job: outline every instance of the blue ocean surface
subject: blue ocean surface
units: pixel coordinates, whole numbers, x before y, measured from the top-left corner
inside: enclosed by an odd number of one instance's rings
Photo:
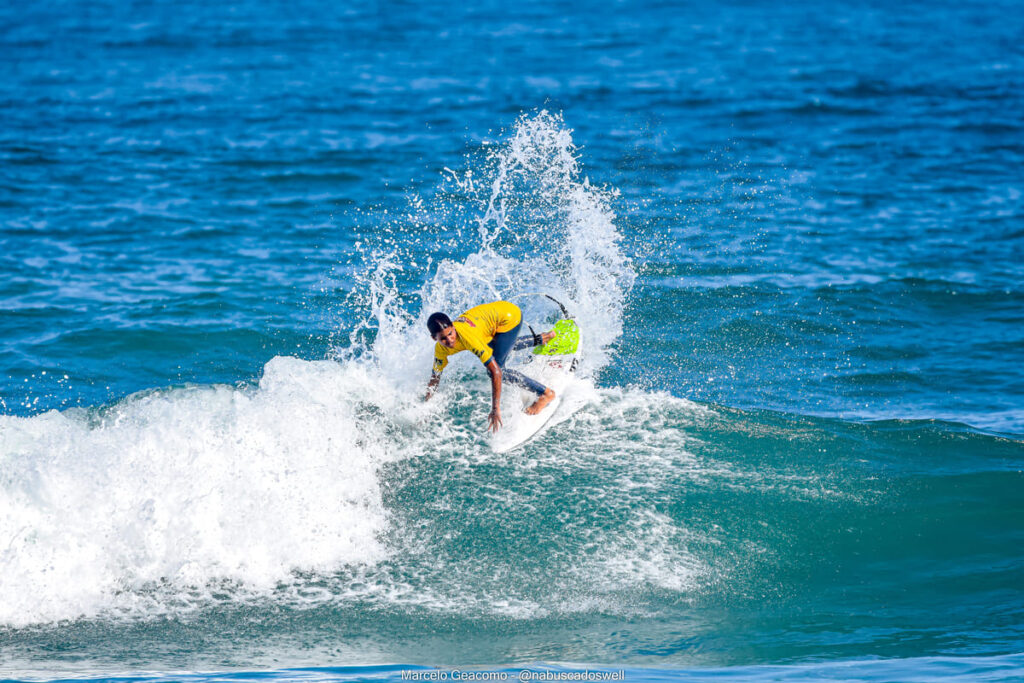
[[[572,673],[624,671],[625,680],[1022,680],[1024,671],[1024,16],[1017,2],[623,3],[182,2],[59,1],[0,5],[0,680],[409,680],[408,672]],[[473,359],[455,358],[434,401],[422,402],[433,354],[425,317],[501,298],[516,301],[536,328],[554,320],[544,293],[563,301],[579,321],[586,354],[548,430],[519,450],[497,455],[485,439],[490,383]]]

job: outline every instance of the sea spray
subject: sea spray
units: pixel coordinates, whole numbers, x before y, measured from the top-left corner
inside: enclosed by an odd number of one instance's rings
[[[532,293],[548,294],[564,302],[576,317],[588,346],[581,373],[591,375],[606,365],[612,347],[622,332],[623,310],[636,275],[615,223],[613,204],[617,191],[593,184],[582,175],[572,135],[560,116],[542,111],[520,116],[504,144],[485,146],[482,158],[470,156],[462,173],[446,168],[445,186],[428,201],[417,198],[405,220],[374,227],[363,244],[364,274],[353,295],[365,316],[356,329],[369,333],[349,340],[372,355],[395,382],[406,382],[412,376],[422,383],[429,368],[430,344],[423,331],[426,317],[436,309],[455,314],[487,300],[509,299],[525,308],[530,323]],[[410,268],[425,275],[410,291],[400,291],[401,281],[413,286]]]

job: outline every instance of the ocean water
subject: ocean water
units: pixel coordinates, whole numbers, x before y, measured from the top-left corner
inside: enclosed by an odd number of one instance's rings
[[[510,679],[586,671],[638,680],[1020,680],[1024,674],[1024,18],[1015,2],[605,4],[238,3],[8,3],[0,8],[0,679],[18,680],[397,680],[485,671]],[[425,316],[499,298],[514,299],[538,326],[550,318],[537,292],[559,297],[576,313],[588,351],[551,429],[519,451],[495,455],[484,440],[489,384],[472,361],[454,361],[434,402],[421,402],[432,356]]]

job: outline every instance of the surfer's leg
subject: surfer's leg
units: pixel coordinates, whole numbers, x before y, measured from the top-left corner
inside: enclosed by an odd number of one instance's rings
[[[544,394],[547,390],[545,386],[515,370],[511,369],[502,369],[502,377],[510,383],[524,388],[540,396]]]
[[[507,369],[503,366],[509,354],[513,349],[530,347],[535,345],[536,337],[541,337],[541,342],[545,343],[556,334],[550,331],[541,335],[529,335],[520,340],[516,340],[522,323],[516,327],[507,332],[496,334],[489,344],[493,351],[494,360],[502,369],[502,379],[512,384],[520,386],[538,395],[537,400],[526,409],[526,413],[532,415],[539,413],[555,396],[555,392],[549,388],[513,369]]]
[[[540,335],[534,335],[526,335],[516,340],[511,350],[520,350],[537,346],[539,341]]]
[[[525,335],[517,340],[512,347],[512,351],[541,346],[545,344],[555,337],[556,333],[552,330],[541,334],[532,333],[534,334]]]
[[[555,397],[555,392],[548,387],[543,394],[537,398],[535,402],[528,407],[525,411],[528,415],[535,415],[541,412]]]
[[[524,411],[530,415],[535,415],[542,411],[555,397],[555,392],[550,388],[546,387],[538,382],[514,370],[508,369],[503,370],[503,378],[511,383],[525,388],[537,394],[538,398]]]
[[[514,348],[522,323],[521,323],[514,328],[506,332],[499,333],[494,336],[489,345],[493,351],[493,358],[499,367],[503,367],[508,356]]]

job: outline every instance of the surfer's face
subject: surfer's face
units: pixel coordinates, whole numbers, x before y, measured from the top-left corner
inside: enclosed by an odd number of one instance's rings
[[[454,326],[449,326],[437,333],[434,338],[437,342],[448,348],[454,348],[457,340],[457,335]]]

